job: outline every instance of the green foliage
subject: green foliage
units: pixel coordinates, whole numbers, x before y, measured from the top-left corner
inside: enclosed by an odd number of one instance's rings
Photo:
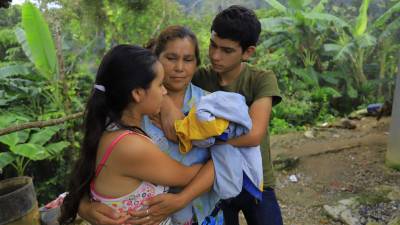
[[[71,112],[82,111],[86,100],[90,93],[97,68],[106,50],[119,43],[144,44],[168,25],[179,24],[187,26],[195,32],[200,44],[201,59],[204,64],[208,63],[208,50],[211,20],[219,9],[235,1],[224,1],[218,4],[210,0],[188,6],[186,10],[175,0],[114,0],[93,1],[89,0],[41,0],[39,9],[29,3],[0,10],[0,100],[1,128],[24,122],[50,119],[65,116],[64,99],[71,98]],[[300,130],[316,123],[330,121],[336,116],[342,116],[356,108],[386,99],[392,95],[400,48],[399,37],[400,33],[399,0],[382,3],[385,12],[381,15],[373,15],[368,10],[373,1],[363,0],[344,7],[336,7],[332,1],[290,0],[286,1],[266,0],[259,4],[271,6],[256,11],[261,21],[263,29],[255,56],[250,62],[261,68],[273,70],[277,76],[284,99],[282,103],[274,107],[270,128],[272,134]],[[15,172],[34,175],[40,202],[45,202],[65,191],[66,174],[78,153],[81,137],[81,121],[73,121],[63,125],[41,129],[31,129],[0,136],[0,164],[5,176],[15,175]],[[66,82],[70,88],[66,96],[62,95],[58,71],[59,66],[53,39],[56,28],[61,30],[61,55],[64,60]],[[61,8],[48,8],[47,3],[56,3]],[[254,6],[254,2],[245,0],[240,3]],[[202,16],[187,12],[202,12]],[[68,145],[70,151],[64,151]]]
[[[24,175],[26,167],[31,161],[35,161],[47,159],[55,157],[70,144],[67,142],[63,141],[47,144],[53,136],[61,130],[61,127],[57,126],[47,127],[39,130],[35,129],[16,132],[11,133],[6,135],[0,136],[0,143],[5,144],[8,148],[9,152],[4,152],[0,155],[1,169],[9,165],[13,166],[16,170],[18,175]],[[29,118],[14,115],[0,115],[1,127],[6,127],[12,124],[18,124],[18,118],[22,118],[25,122]]]
[[[376,20],[374,23],[375,28],[376,27],[380,27],[384,26],[387,21],[392,17],[394,13],[399,12],[400,12],[400,2],[397,2],[395,5],[390,8],[377,19]]]
[[[399,3],[395,3],[374,22],[369,22],[368,9],[371,1],[366,0],[360,1],[358,13],[355,17],[352,13],[356,14],[356,8],[337,8],[327,0],[315,2],[305,0],[299,1],[288,1],[287,6],[273,0],[265,0],[273,8],[268,11],[264,10],[259,13],[263,31],[254,63],[260,67],[273,70],[278,75],[278,82],[285,96],[290,101],[284,101],[281,106],[275,107],[275,118],[284,119],[294,126],[307,124],[330,119],[339,113],[344,115],[354,110],[357,105],[380,101],[391,98],[394,84],[393,79],[397,69],[396,55],[399,50],[400,20],[395,16],[399,11]],[[306,119],[299,117],[300,113],[304,113]],[[327,11],[328,4],[333,10]]]
[[[363,35],[365,32],[367,28],[368,18],[368,14],[367,16],[368,9],[370,2],[370,0],[363,0],[362,4],[360,7],[359,12],[359,16],[357,17],[357,21],[355,27],[354,25],[354,29],[353,33],[355,37],[359,37]]]
[[[302,127],[300,126],[295,126],[291,124],[289,124],[285,119],[281,119],[275,117],[271,119],[270,126],[270,134],[277,134],[286,133],[294,131],[302,130]]]
[[[27,44],[24,49],[31,60],[34,63],[40,74],[49,80],[55,80],[57,73],[57,62],[56,53],[53,40],[46,22],[43,17],[39,10],[31,3],[25,3],[22,8],[22,26],[24,33],[20,32],[18,37],[19,41],[26,41]],[[29,47],[29,51],[27,53],[27,47]]]
[[[1,79],[2,79],[13,76],[18,75],[28,75],[30,72],[27,67],[20,65],[11,65],[7,66],[0,68],[0,75]]]

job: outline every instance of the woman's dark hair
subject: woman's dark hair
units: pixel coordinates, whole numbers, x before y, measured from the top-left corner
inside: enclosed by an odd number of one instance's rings
[[[215,31],[220,38],[228,39],[239,42],[242,49],[244,51],[250,46],[256,46],[258,41],[261,30],[261,24],[253,10],[237,5],[233,5],[228,8],[224,10],[217,14],[212,23],[211,31]]]
[[[167,43],[176,39],[190,38],[195,47],[195,50],[196,64],[199,65],[201,64],[199,49],[199,47],[197,39],[195,35],[189,28],[182,26],[177,25],[173,25],[168,27],[162,31],[159,35],[157,39],[153,39],[148,42],[150,43],[147,43],[146,47],[150,49],[154,49],[155,54],[159,57],[161,53],[165,50]]]
[[[97,72],[95,84],[103,86],[105,90],[102,87],[93,89],[86,106],[84,126],[84,137],[80,152],[80,156],[72,172],[68,192],[61,209],[61,216],[59,219],[60,225],[72,223],[75,219],[79,208],[80,201],[85,195],[89,196],[90,190],[90,182],[94,177],[98,144],[101,136],[108,124],[115,123],[123,127],[129,127],[121,122],[122,111],[132,102],[131,93],[133,89],[140,88],[146,89],[150,87],[151,83],[156,77],[155,66],[157,59],[155,55],[149,50],[141,47],[128,45],[118,45],[112,49],[104,56]]]

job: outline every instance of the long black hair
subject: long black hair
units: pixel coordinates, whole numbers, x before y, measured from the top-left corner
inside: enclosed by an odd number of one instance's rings
[[[72,223],[75,219],[79,208],[80,201],[84,195],[89,195],[90,189],[90,183],[94,176],[95,171],[97,150],[100,138],[109,123],[115,123],[123,127],[129,127],[121,122],[122,111],[132,102],[131,91],[137,88],[142,88],[146,89],[150,87],[151,83],[156,78],[155,65],[157,59],[155,55],[149,50],[137,46],[127,45],[118,45],[109,51],[103,58],[98,70],[95,83],[98,87],[93,89],[86,106],[84,126],[84,138],[81,147],[80,156],[72,172],[68,192],[61,209],[61,216],[59,219],[60,225]]]

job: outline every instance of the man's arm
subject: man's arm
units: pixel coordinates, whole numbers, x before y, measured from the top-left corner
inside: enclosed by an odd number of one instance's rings
[[[227,143],[237,147],[243,147],[256,146],[261,144],[262,139],[267,131],[270,117],[272,109],[272,97],[263,97],[258,99],[250,106],[249,113],[250,117],[252,121],[252,127],[248,133],[239,137],[228,140]]]
[[[214,172],[214,166],[212,160],[209,160],[202,168],[199,172],[187,186],[180,193],[176,194],[164,194],[158,195],[149,200],[144,203],[149,206],[148,210],[134,211],[130,212],[131,216],[139,219],[128,221],[132,224],[144,224],[144,222],[157,224],[169,216],[173,213],[178,211],[183,208],[188,204],[194,199],[204,193],[210,190],[213,184],[215,175]]]

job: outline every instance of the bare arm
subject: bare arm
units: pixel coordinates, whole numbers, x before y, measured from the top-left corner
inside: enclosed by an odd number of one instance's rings
[[[131,212],[130,211],[130,215],[135,218],[139,218],[141,219],[131,220],[130,223],[133,224],[138,224],[153,223],[157,224],[173,213],[181,209],[191,202],[194,199],[204,193],[210,190],[213,184],[215,175],[214,172],[214,166],[212,160],[209,160],[201,169],[192,181],[185,187],[183,191],[177,194],[166,194],[158,195],[144,203],[149,205],[149,212],[150,216],[148,218],[146,210]]]
[[[170,186],[186,186],[198,172],[202,165],[199,164],[190,166],[186,166],[173,159],[163,152],[153,143],[147,139],[136,135],[132,135],[128,138],[122,139],[118,145],[116,151],[113,152],[116,158],[113,161],[117,162],[123,168],[123,172],[126,176],[130,176],[142,180],[158,184]]]
[[[187,184],[196,176],[202,165],[196,165],[189,167],[183,165],[174,160],[159,150],[157,146],[152,143],[148,140],[138,136],[130,136],[130,138],[125,138],[120,141],[111,157],[115,157],[116,162],[123,167],[128,176],[130,176],[158,184],[174,186],[183,186]],[[86,196],[80,201],[79,214],[80,216],[93,224],[104,225],[109,225],[126,224],[127,216],[123,216],[106,205],[98,202],[90,202]],[[210,174],[214,174],[212,170]]]
[[[227,143],[237,147],[242,147],[255,146],[260,145],[263,138],[268,128],[269,122],[270,117],[272,109],[272,97],[264,97],[257,100],[250,106],[249,113],[250,117],[252,121],[252,127],[250,131],[246,134],[242,136],[228,140]]]

